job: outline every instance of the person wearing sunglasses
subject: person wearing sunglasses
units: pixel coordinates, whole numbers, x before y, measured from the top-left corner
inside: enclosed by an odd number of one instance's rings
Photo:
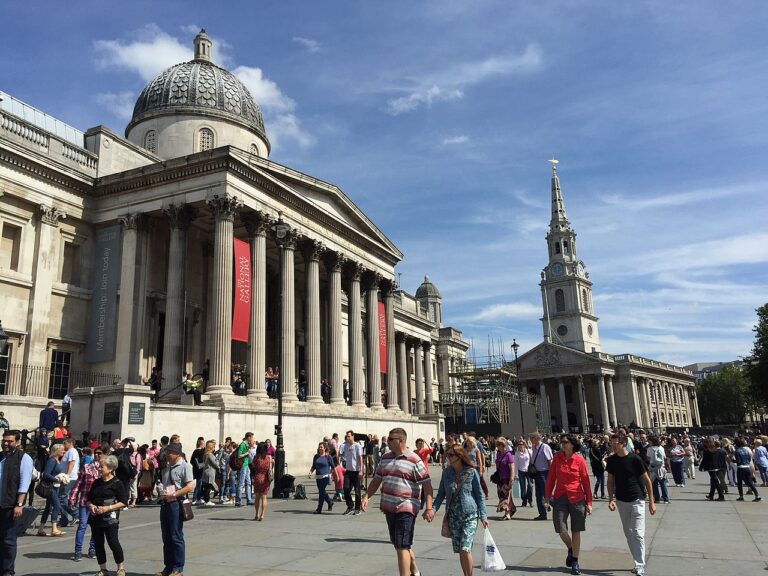
[[[548,511],[552,505],[554,529],[568,549],[565,565],[571,568],[571,574],[577,575],[581,573],[578,561],[580,546],[581,534],[585,529],[586,516],[592,514],[592,496],[586,462],[577,452],[579,444],[575,436],[563,434],[560,439],[561,450],[555,454],[552,460],[545,488],[545,505]],[[553,496],[554,502],[550,506],[550,500]],[[570,517],[570,534],[568,523]]]

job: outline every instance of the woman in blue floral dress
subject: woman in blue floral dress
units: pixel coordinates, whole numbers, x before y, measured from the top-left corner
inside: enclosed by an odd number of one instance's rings
[[[454,553],[458,553],[464,576],[471,576],[473,571],[472,546],[479,518],[486,529],[488,524],[479,474],[472,464],[464,448],[457,444],[448,447],[445,455],[448,466],[444,470],[437,496],[433,503],[433,508],[425,511],[423,516],[428,522],[432,521],[444,500],[446,505],[447,526],[450,533]]]

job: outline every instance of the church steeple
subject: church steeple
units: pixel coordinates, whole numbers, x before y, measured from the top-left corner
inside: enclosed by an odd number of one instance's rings
[[[597,329],[597,318],[594,314],[592,303],[592,284],[583,262],[578,259],[576,251],[576,234],[566,216],[564,201],[557,169],[558,161],[554,157],[548,161],[552,164],[551,189],[551,217],[547,239],[549,261],[542,273],[541,285],[544,310],[543,322],[545,339],[573,348],[587,352],[599,351],[600,347]]]

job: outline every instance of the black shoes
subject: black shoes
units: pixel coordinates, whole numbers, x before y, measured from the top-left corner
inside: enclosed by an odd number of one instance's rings
[[[762,498],[758,496],[756,496],[753,500],[753,502],[760,502]]]
[[[540,515],[536,517],[535,516],[534,520],[539,521],[543,521],[547,520],[547,516],[545,515]]]
[[[568,552],[565,562],[565,565],[570,568],[573,564],[573,560],[572,549],[569,549]]]
[[[312,513],[317,514],[321,514],[322,512],[322,510],[321,509],[317,509]]]
[[[579,566],[578,561],[574,560],[571,565],[571,574],[574,575],[580,575],[581,571]]]
[[[347,508],[343,514],[344,515],[349,515],[354,513],[354,509],[351,508]]]
[[[332,511],[334,502],[332,500],[328,502],[328,511]]]

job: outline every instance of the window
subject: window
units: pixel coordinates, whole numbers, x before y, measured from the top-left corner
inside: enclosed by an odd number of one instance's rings
[[[569,245],[568,241],[564,241],[563,244],[564,253],[567,254],[569,253]]]
[[[670,397],[669,388],[665,386],[664,389],[664,395],[666,403],[669,403],[670,401]]]
[[[156,142],[156,134],[155,130],[150,130],[145,134],[144,143],[144,148],[149,151],[153,153],[157,153]]]
[[[555,242],[555,252],[556,254],[560,254],[561,252],[560,245],[558,241],[556,244]]]
[[[204,128],[199,131],[199,151],[206,151],[214,148],[214,136],[213,131],[207,128]]]
[[[253,142],[250,146],[249,152],[250,154],[258,156],[258,148],[256,144],[254,143]]]
[[[21,240],[21,228],[5,222],[2,225],[2,238],[0,244],[0,269],[8,270],[19,271],[19,259]]]
[[[65,242],[64,246],[62,263],[61,280],[62,283],[79,286],[81,278],[81,267],[80,246],[71,242]]]
[[[585,311],[588,312],[590,311],[590,305],[587,291],[586,289],[582,289],[582,296],[583,306]]]
[[[564,325],[560,325],[559,327],[558,325],[557,331],[558,335],[563,336],[565,336],[568,332],[568,328]]]
[[[62,399],[69,389],[69,384],[72,353],[53,349],[50,368],[50,375],[48,395],[49,398]]]
[[[12,346],[8,345],[5,354],[0,354],[0,394],[7,394],[8,376],[10,365],[11,347]]]
[[[558,289],[555,293],[556,312],[565,312],[565,304],[564,293],[562,289]]]

